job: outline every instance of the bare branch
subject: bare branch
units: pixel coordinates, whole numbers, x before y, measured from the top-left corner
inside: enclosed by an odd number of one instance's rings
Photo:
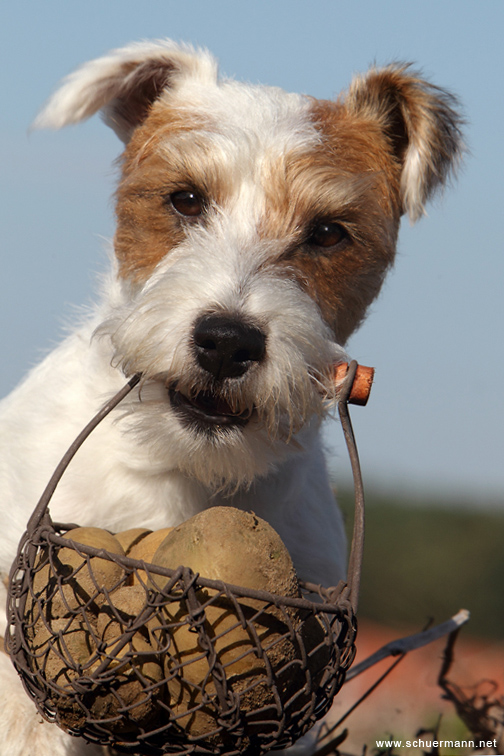
[[[426,645],[436,640],[457,630],[469,620],[470,614],[468,610],[462,609],[458,613],[448,620],[440,624],[419,633],[401,638],[390,642],[377,651],[362,662],[352,667],[347,674],[345,682],[347,682],[382,660],[390,656],[398,656]]]

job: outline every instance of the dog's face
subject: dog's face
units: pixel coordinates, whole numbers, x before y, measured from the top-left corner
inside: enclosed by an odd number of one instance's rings
[[[415,77],[404,67],[393,66],[355,80],[347,95],[334,103],[273,89],[218,80],[215,63],[208,54],[166,43],[128,47],[77,72],[53,99],[38,123],[55,127],[86,118],[101,107],[106,120],[126,143],[117,198],[117,230],[115,238],[118,278],[112,313],[99,331],[112,341],[115,362],[126,374],[143,373],[142,403],[132,408],[131,421],[160,457],[176,458],[178,467],[212,485],[235,485],[248,482],[284,456],[293,438],[322,414],[333,391],[333,365],[341,358],[343,345],[362,320],[393,260],[400,217],[406,211],[414,219],[420,215],[425,201],[448,174],[460,150],[458,121],[449,96]]]

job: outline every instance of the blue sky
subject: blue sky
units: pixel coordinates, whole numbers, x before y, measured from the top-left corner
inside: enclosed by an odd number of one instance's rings
[[[362,329],[350,341],[349,352],[363,364],[376,366],[376,378],[369,406],[352,410],[366,483],[384,490],[402,489],[419,498],[433,491],[478,506],[489,501],[504,503],[503,425],[504,421],[503,381],[504,265],[502,223],[504,160],[501,129],[504,122],[503,65],[504,4],[499,0],[360,1],[318,0],[148,0],[88,0],[84,2],[19,0],[3,5],[0,32],[0,82],[1,248],[0,308],[1,336],[0,395],[6,394],[32,365],[61,337],[63,325],[75,318],[75,306],[91,302],[97,274],[106,268],[105,240],[113,235],[113,194],[119,142],[97,118],[59,133],[27,131],[32,120],[59,80],[79,64],[133,40],[166,36],[208,47],[220,60],[224,74],[329,98],[348,85],[352,73],[395,60],[413,61],[435,83],[453,90],[461,99],[467,121],[468,155],[456,185],[429,207],[428,216],[414,227],[403,221],[396,265]],[[338,426],[333,421],[325,432],[338,479],[346,478],[348,467]]]

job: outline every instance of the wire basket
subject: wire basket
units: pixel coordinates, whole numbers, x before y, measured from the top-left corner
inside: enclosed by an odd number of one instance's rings
[[[260,754],[292,745],[327,712],[355,656],[356,611],[362,553],[364,517],[362,487],[356,449],[347,406],[358,364],[351,363],[340,389],[338,407],[352,463],[357,504],[347,582],[331,588],[299,582],[299,590],[284,596],[204,578],[186,566],[169,569],[117,554],[107,548],[78,542],[77,526],[52,522],[47,504],[75,452],[97,424],[127,395],[140,379],[136,376],[104,407],[79,436],[60,463],[30,519],[10,573],[6,647],[30,697],[44,717],[71,734],[114,748],[118,752],[158,756],[162,754]]]

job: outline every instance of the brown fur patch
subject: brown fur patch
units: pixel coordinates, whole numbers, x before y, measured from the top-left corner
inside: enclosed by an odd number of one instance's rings
[[[122,179],[117,190],[115,250],[119,263],[119,276],[137,281],[145,280],[168,252],[185,239],[185,223],[189,222],[178,216],[169,203],[169,195],[175,191],[195,189],[218,200],[218,183],[215,179],[212,186],[208,186],[208,171],[201,169],[205,162],[206,145],[192,132],[205,123],[196,114],[183,116],[158,101],[143,125],[136,129],[122,157]],[[187,138],[191,139],[191,150],[177,149],[176,143]],[[170,144],[175,145],[170,152]]]
[[[313,101],[313,120],[321,134],[321,144],[303,155],[290,155],[271,173],[268,197],[268,214],[262,233],[266,236],[280,238],[290,236],[293,241],[290,253],[283,258],[284,267],[299,280],[318,304],[326,321],[330,325],[339,341],[343,344],[364,318],[367,307],[379,291],[386,271],[393,261],[400,217],[400,201],[399,194],[400,166],[391,153],[387,140],[375,122],[348,113],[343,105],[331,102]],[[317,248],[307,243],[307,232],[316,220],[329,220],[341,223],[348,232],[350,238],[333,249]]]

